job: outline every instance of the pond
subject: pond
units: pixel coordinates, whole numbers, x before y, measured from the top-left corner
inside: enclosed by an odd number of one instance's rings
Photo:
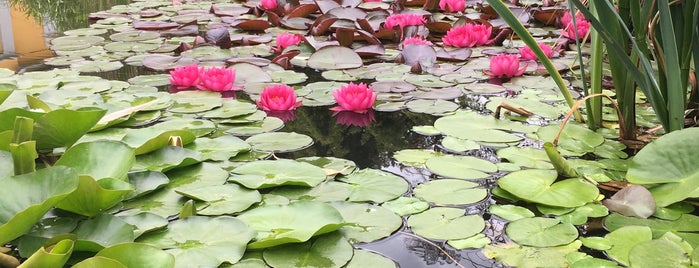
[[[12,219],[26,222],[0,233],[0,240],[8,244],[12,255],[24,260],[47,243],[66,250],[61,265],[103,265],[94,254],[139,266],[153,261],[164,267],[201,265],[231,267],[448,267],[562,266],[587,267],[658,263],[657,254],[647,254],[648,248],[661,247],[680,263],[695,263],[699,242],[695,204],[684,200],[698,195],[680,192],[659,196],[649,209],[645,192],[615,198],[627,173],[645,175],[628,155],[637,153],[615,139],[619,131],[613,127],[592,131],[581,124],[569,123],[560,135],[558,150],[575,174],[559,177],[558,163],[541,148],[555,137],[568,107],[562,94],[537,61],[518,62],[513,78],[489,78],[490,59],[502,53],[515,54],[523,42],[494,36],[507,35],[506,24],[474,0],[457,12],[440,12],[436,1],[367,2],[357,1],[247,1],[73,1],[11,1],[0,10],[14,15],[0,19],[4,55],[0,64],[19,73],[0,71],[0,122],[0,165],[15,167],[0,174],[20,190],[41,193],[46,199],[28,202],[8,192],[2,200],[14,204],[0,219],[3,226]],[[181,89],[171,84],[169,70],[193,64],[208,71],[222,65],[236,70],[235,92]],[[332,91],[364,82],[377,93],[375,106],[366,113],[330,111],[338,102]],[[291,85],[303,106],[283,113],[264,112],[254,104],[266,87],[276,84]],[[492,27],[493,44],[443,49],[448,28],[475,23]],[[546,24],[524,14],[542,4],[537,1],[532,6],[512,7],[528,24],[538,40],[559,47],[575,46],[554,23]],[[34,125],[30,152],[40,151],[36,157],[23,157],[30,165],[18,165],[17,155],[8,153],[22,124]],[[576,52],[559,50],[552,60],[572,88],[580,86]],[[682,154],[693,147],[678,148],[677,134],[636,157],[645,162],[671,148]],[[402,13],[429,19],[425,24],[382,28],[390,13]],[[51,53],[19,51],[27,46],[16,40],[44,35]],[[32,34],[7,35],[7,29],[25,33],[16,25],[38,23],[31,19],[18,22],[20,11],[43,20]],[[638,102],[638,125],[651,128],[659,122],[642,101]],[[301,43],[282,48],[277,37],[286,32],[305,36]],[[398,46],[404,35],[419,35],[440,46],[421,44]],[[601,200],[638,201],[630,208],[615,208]],[[40,177],[65,178],[59,185],[41,185]],[[604,110],[604,119],[612,125],[619,120],[612,110]],[[650,220],[629,216],[652,208]],[[655,212],[655,202],[664,205]]]

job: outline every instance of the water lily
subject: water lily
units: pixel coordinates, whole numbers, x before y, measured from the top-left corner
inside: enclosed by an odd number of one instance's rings
[[[494,56],[490,59],[490,71],[484,72],[489,76],[497,78],[509,78],[519,76],[523,74],[527,66],[520,68],[520,60],[517,55],[509,54],[502,54]]]
[[[392,29],[396,26],[403,28],[407,26],[417,26],[425,24],[426,20],[425,20],[424,16],[417,14],[408,14],[405,13],[401,14],[393,14],[386,18],[384,25],[385,29]]]
[[[293,88],[286,85],[279,84],[277,85],[269,86],[264,88],[260,95],[260,99],[256,102],[258,106],[262,109],[266,111],[286,111],[295,109],[301,105],[301,101],[296,101],[297,97]]]
[[[276,40],[276,46],[277,44],[276,50],[280,52],[284,50],[285,48],[290,46],[299,44],[301,41],[301,37],[297,34],[281,33],[277,35]]]
[[[372,87],[367,87],[367,85],[363,83],[358,84],[350,83],[346,86],[341,86],[340,90],[333,91],[334,98],[339,105],[330,109],[337,112],[342,111],[350,111],[358,113],[365,113],[372,108],[377,96]]]
[[[464,10],[465,8],[465,0],[440,0],[439,2],[439,6],[441,10],[448,12],[460,12]]]
[[[532,49],[527,46],[524,47],[519,49],[520,57],[521,59],[526,60],[537,60],[537,57],[532,50]],[[544,53],[548,58],[552,58],[553,56],[553,48],[550,46],[544,43],[538,43],[538,45]]]
[[[448,31],[446,35],[442,39],[445,46],[460,47],[460,48],[467,47],[471,47],[485,45],[489,43],[489,39],[492,32],[492,28],[484,25],[480,25],[468,23],[463,25],[454,27]]]
[[[212,68],[201,70],[199,74],[199,78],[200,82],[197,86],[197,88],[204,90],[219,91],[217,92],[235,90],[233,86],[235,79],[235,70],[224,67],[212,67]]]
[[[375,121],[375,116],[373,110],[369,110],[364,114],[347,111],[343,111],[335,113],[334,116],[336,116],[336,124],[348,126],[352,126],[363,127],[367,126]]]
[[[583,19],[576,19],[575,21],[575,25],[574,26],[572,21],[564,28],[563,36],[574,40],[576,39],[576,27],[577,29],[577,35],[578,39],[581,39],[585,37],[590,29],[591,25],[587,20]]]
[[[176,69],[170,71],[171,76],[169,80],[170,80],[171,85],[178,89],[182,89],[196,86],[199,82],[199,75],[201,68],[196,64],[193,64],[181,67],[174,68]]]
[[[572,16],[570,12],[568,11],[566,12],[565,12],[561,18],[561,25],[565,27],[572,22]],[[576,12],[575,19],[578,20],[585,20],[585,18],[583,14],[578,12]]]
[[[275,0],[260,0],[260,5],[263,9],[268,10],[274,9],[277,8],[277,1]]]
[[[432,46],[433,44],[433,43],[420,37],[415,37],[409,37],[404,40],[403,39],[402,46],[411,45],[409,44],[424,45],[428,45]]]

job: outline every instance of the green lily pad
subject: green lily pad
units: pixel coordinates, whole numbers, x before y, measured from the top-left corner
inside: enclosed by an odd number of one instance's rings
[[[180,190],[176,190],[176,192],[190,198],[206,202],[206,206],[196,214],[212,216],[213,215],[232,214],[243,211],[256,203],[261,201],[261,196],[258,191],[246,189],[236,184],[225,184],[223,185],[215,185],[184,189]]]
[[[175,257],[175,267],[185,267],[208,266],[217,267],[225,262],[234,263],[241,259],[246,248],[246,244],[255,236],[255,232],[242,221],[233,217],[225,216],[214,217],[192,216],[183,219],[171,222],[165,232],[151,233],[139,237],[139,242],[150,244],[163,249]]]
[[[413,166],[418,167],[424,167],[424,166],[428,159],[442,155],[442,153],[431,150],[408,149],[404,149],[394,153],[393,158],[405,165]]]
[[[571,212],[555,217],[562,222],[577,225],[582,225],[588,222],[588,218],[597,218],[606,216],[609,214],[609,210],[604,205],[597,203],[589,203],[582,206],[576,208]]]
[[[412,112],[419,113],[424,113],[434,115],[444,115],[454,111],[458,109],[459,105],[453,102],[444,100],[427,100],[419,99],[417,100],[413,100],[406,103],[406,108]]]
[[[284,127],[284,121],[276,117],[269,116],[262,119],[258,121],[247,124],[236,125],[226,130],[226,133],[239,136],[248,136],[267,133],[278,130]],[[254,114],[243,120],[251,120],[251,118]]]
[[[336,179],[348,184],[350,191],[349,201],[358,202],[370,201],[378,203],[381,203],[398,197],[405,193],[409,187],[408,183],[401,177],[384,171],[372,169],[364,169]]]
[[[171,76],[168,74],[156,74],[152,75],[141,75],[130,78],[128,81],[131,85],[152,86],[156,87],[170,85],[170,81],[169,80]]]
[[[487,245],[484,250],[484,255],[490,259],[494,259],[509,266],[518,267],[566,267],[570,265],[566,257],[569,253],[577,252],[581,245],[581,242],[577,240],[567,245],[552,247],[537,247],[521,246],[513,243],[498,245]]]
[[[317,185],[317,186],[311,188],[300,186],[287,186],[277,187],[269,193],[272,194],[285,197],[289,200],[312,200],[325,202],[336,201],[342,201],[347,200],[350,194],[349,188],[346,184],[333,181],[327,181]]]
[[[37,141],[37,150],[44,150],[70,146],[95,125],[106,112],[105,110],[97,109],[86,109],[77,111],[64,109],[59,109],[52,111],[37,119],[34,126],[33,139]]]
[[[690,267],[690,259],[687,252],[680,246],[676,243],[666,239],[657,239],[637,244],[629,253],[629,266],[634,267]]]
[[[611,213],[605,220],[604,225],[608,230],[613,231],[621,228],[625,226],[635,225],[640,226],[647,226],[651,228],[654,237],[659,237],[665,233],[671,231],[683,237],[687,234],[699,232],[699,217],[691,214],[684,214],[676,220],[664,220],[652,218],[646,219],[642,219],[624,216],[616,213]]]
[[[439,179],[420,184],[413,191],[414,195],[422,200],[442,206],[455,205],[466,205],[475,203],[484,199],[488,194],[486,189],[481,188],[479,184],[467,181],[451,179]]]
[[[202,162],[202,157],[198,152],[188,149],[176,146],[166,146],[155,151],[140,155],[136,158],[136,162],[133,167],[134,170],[145,170],[165,172],[172,169],[176,168],[190,166]]]
[[[629,265],[629,254],[636,245],[653,240],[652,239],[652,234],[650,228],[643,226],[627,226],[615,230],[606,235],[605,237],[611,244],[611,248],[605,251],[609,257],[623,265]]]
[[[189,118],[179,118],[175,119],[171,119],[161,122],[154,126],[161,130],[187,130],[191,132],[197,137],[205,136],[210,134],[216,130],[216,125],[212,122],[208,120],[197,119]]]
[[[515,171],[499,179],[497,183],[504,190],[520,198],[533,202],[551,206],[568,207],[576,207],[584,205],[596,199],[599,193],[597,187],[581,179],[575,178],[563,180],[556,182],[557,174],[554,170],[539,170],[531,169],[529,170]]]
[[[80,262],[73,266],[77,268],[89,268],[93,267],[110,268],[129,268],[117,260],[109,258],[99,256],[97,257],[91,257],[84,260]]]
[[[524,218],[508,223],[506,230],[507,236],[514,241],[523,245],[539,247],[548,247],[559,246],[571,243],[578,237],[578,231],[571,223],[561,223],[558,219],[535,217],[533,218]]]
[[[592,249],[601,250],[606,250],[611,249],[612,245],[610,240],[603,237],[593,237],[595,236],[587,237],[581,237],[583,236],[579,237],[580,241],[582,242],[584,246]]]
[[[78,174],[75,170],[61,166],[54,166],[29,173],[12,177],[6,177],[0,178],[4,186],[0,188],[0,202],[5,208],[0,211],[0,243],[4,244],[17,238],[28,232],[36,222],[38,222],[53,206],[78,187]],[[17,189],[23,189],[19,192]]]
[[[455,85],[445,81],[442,81],[439,77],[429,74],[424,75],[409,75],[405,76],[405,80],[404,81],[419,87],[432,88],[440,88],[447,87]]]
[[[389,209],[400,216],[404,216],[419,213],[426,210],[430,207],[428,203],[416,198],[412,197],[404,197],[402,196],[390,201],[384,202],[381,206]]]
[[[554,168],[549,159],[546,153],[542,149],[528,148],[508,147],[497,150],[497,156],[508,161],[522,167],[537,169],[552,169]]]
[[[267,188],[282,185],[299,185],[313,187],[324,181],[326,177],[321,168],[307,163],[284,159],[268,160],[256,161],[244,164],[232,170],[232,175],[229,180],[239,183],[251,189]]]
[[[134,227],[117,217],[109,214],[101,214],[93,218],[83,221],[78,226],[73,232],[78,237],[75,246],[75,251],[86,251],[97,252],[107,247],[122,243],[133,242],[134,240]]]
[[[464,179],[478,179],[485,178],[489,176],[486,172],[497,172],[497,166],[491,162],[476,157],[470,156],[443,155],[429,158],[425,164],[427,168],[435,174],[449,178]]]
[[[584,126],[573,124],[567,124],[560,136],[558,143],[559,152],[560,150],[562,155],[582,155],[582,154],[594,151],[595,147],[602,145],[605,139],[602,135],[591,130]],[[557,134],[560,128],[560,124],[553,124],[540,128],[537,132],[539,139],[545,141],[552,141]]]
[[[525,218],[531,218],[535,216],[533,212],[526,208],[518,206],[508,204],[506,205],[491,205],[489,208],[489,212],[499,217],[509,221],[514,221]]]
[[[199,152],[204,160],[222,161],[227,160],[235,156],[239,153],[248,151],[252,148],[248,143],[234,136],[222,136],[211,139],[204,137],[197,138],[194,142],[188,145],[187,148]]]
[[[246,142],[251,145],[253,150],[257,151],[281,153],[301,150],[310,146],[313,144],[313,139],[306,135],[293,132],[273,132],[271,133],[264,133],[255,135],[248,138]]]
[[[166,185],[170,180],[162,172],[152,171],[141,171],[139,172],[132,172],[128,174],[128,178],[130,183],[134,186],[134,190],[127,195],[126,199],[130,199],[138,197],[149,193]]]
[[[305,243],[284,245],[268,249],[263,252],[264,260],[272,267],[278,268],[287,267],[317,267],[338,268],[343,267],[352,257],[354,251],[352,247],[342,235],[337,233],[330,233],[313,239]]]
[[[238,218],[244,222],[254,230],[257,231],[257,238],[247,246],[252,249],[266,248],[284,244],[303,242],[308,241],[311,237],[331,232],[340,228],[345,224],[341,215],[333,206],[326,203],[311,201],[298,201],[287,205],[273,205],[255,208],[242,213]]]
[[[512,131],[526,133],[534,133],[538,127],[522,124],[514,121],[497,119],[491,116],[480,115],[474,112],[468,111],[458,111],[457,113],[437,119],[433,125],[444,134],[465,140],[471,140],[479,142],[500,143],[514,142],[523,139],[504,131]]]
[[[125,181],[127,180],[127,173],[134,162],[134,150],[122,142],[114,141],[95,141],[91,142],[81,143],[69,148],[55,164],[70,167],[82,174],[90,176],[98,181],[106,178],[110,178]]]
[[[155,214],[145,212],[130,216],[125,216],[119,217],[127,223],[132,225],[135,227],[134,232],[134,236],[138,237],[145,233],[164,228],[168,225],[168,220],[163,217],[159,216]]]
[[[362,60],[356,52],[349,48],[340,46],[326,46],[311,54],[308,60],[308,67],[315,69],[324,70],[350,69],[353,68],[361,67],[363,64]]]
[[[385,268],[397,268],[396,263],[392,260],[379,254],[370,251],[355,249],[351,260],[347,264],[344,268],[362,268],[366,267]]]
[[[477,150],[481,148],[481,145],[474,141],[461,139],[451,136],[447,136],[442,139],[441,144],[444,148],[450,151],[455,152],[463,152],[473,150]]]
[[[124,243],[105,248],[99,251],[95,256],[99,256],[109,258],[118,261],[127,267],[132,268],[164,268],[173,267],[175,263],[175,260],[173,256],[155,247],[140,243]]]
[[[337,209],[348,224],[340,229],[340,233],[352,243],[371,242],[389,236],[402,226],[402,219],[390,210],[383,207],[364,203],[362,204],[347,202],[332,202],[331,205]]]
[[[491,243],[491,240],[482,233],[479,233],[471,237],[464,239],[451,240],[447,241],[449,245],[457,249],[474,248],[482,248]]]
[[[664,207],[687,198],[699,196],[696,190],[699,186],[699,165],[696,161],[695,153],[699,152],[699,148],[693,140],[699,136],[699,129],[688,128],[680,131],[675,131],[665,135],[652,142],[642,149],[631,161],[627,175],[627,179],[630,183],[639,184],[663,184],[649,189],[658,207]]]
[[[56,205],[57,208],[75,213],[84,216],[93,217],[111,208],[124,199],[126,195],[133,191],[132,184],[118,179],[110,178],[106,178],[96,181],[91,176],[80,176],[78,187],[74,192],[67,196]]]
[[[355,170],[357,166],[354,162],[350,160],[332,157],[304,157],[296,159],[296,161],[305,162],[309,163],[322,168],[328,176],[333,176],[338,174],[347,175],[351,173]]]
[[[65,265],[73,251],[74,245],[74,241],[70,239],[63,239],[52,245],[43,246],[31,256],[22,263],[22,267],[61,267]]]
[[[435,207],[427,210],[421,213],[410,216],[407,222],[414,232],[418,235],[431,239],[449,240],[456,239],[464,239],[472,236],[482,231],[485,227],[485,223],[482,217],[478,215],[470,215],[464,216],[465,210],[456,208]]]
[[[131,147],[135,149],[135,154],[139,155],[151,152],[159,149],[168,146],[170,137],[179,136],[185,145],[195,140],[193,133],[187,130],[162,130],[155,127],[150,127],[148,128],[133,129],[128,131],[126,135],[122,139],[122,141]]]
[[[222,106],[213,110],[203,113],[203,118],[227,118],[251,114],[257,111],[257,106],[254,104],[237,100],[224,100]]]

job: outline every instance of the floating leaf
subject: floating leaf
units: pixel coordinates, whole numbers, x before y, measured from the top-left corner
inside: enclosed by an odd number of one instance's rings
[[[47,249],[48,246],[43,246],[36,252],[19,266],[17,267],[61,267],[65,265],[73,251],[74,245],[74,241],[68,239],[64,239],[55,244],[50,246],[50,249]]]
[[[408,189],[409,185],[403,178],[393,174],[379,170],[371,169],[365,169],[354,172],[351,174],[338,178],[338,180],[349,184],[350,194],[348,201],[359,202],[370,201],[380,203],[396,198],[405,193]]]
[[[557,174],[554,170],[539,170],[531,169],[529,170],[515,171],[499,179],[497,184],[504,190],[518,197],[526,200],[551,206],[568,207],[579,207],[596,199],[599,193],[597,187],[581,179],[575,178],[563,180],[556,182]]]
[[[433,157],[439,156],[443,155],[441,153],[431,150],[407,149],[406,149],[395,152],[393,156],[396,160],[405,165],[409,165],[419,167],[424,167],[427,160]]]
[[[99,251],[95,256],[99,256],[109,258],[118,261],[127,267],[132,268],[164,268],[173,267],[175,263],[175,260],[173,256],[155,247],[149,245],[138,243],[124,243],[105,248]]]
[[[547,155],[543,150],[532,148],[507,147],[502,149],[497,150],[498,157],[505,159],[514,164],[524,167],[536,169],[553,169],[553,165],[548,161],[550,161]]]
[[[571,223],[562,223],[557,219],[535,217],[533,218],[524,218],[508,223],[506,230],[507,236],[514,241],[523,245],[538,247],[549,247],[565,245],[574,241],[578,236],[578,231]]]
[[[136,162],[133,169],[138,170],[145,170],[165,172],[175,168],[184,167],[196,164],[202,161],[202,157],[198,152],[188,149],[176,146],[166,146],[155,151],[140,155],[136,158]]]
[[[402,197],[402,196],[390,201],[384,202],[381,206],[389,209],[401,216],[404,216],[419,213],[426,210],[430,207],[428,203],[412,197]]]
[[[413,191],[414,195],[422,200],[442,206],[455,205],[466,205],[475,203],[484,199],[488,194],[486,189],[481,188],[479,184],[467,181],[450,179],[441,179],[431,181],[418,185]]]
[[[389,236],[395,231],[401,227],[402,223],[402,219],[397,215],[388,209],[379,206],[367,204],[360,204],[348,202],[333,202],[330,204],[337,209],[348,224],[340,229],[340,233],[352,243],[371,242]]]
[[[657,239],[637,244],[629,253],[629,266],[634,267],[689,267],[690,263],[690,259],[687,252],[675,242],[665,239]]]
[[[77,237],[75,248],[76,251],[86,251],[97,252],[106,247],[122,243],[133,242],[134,238],[134,227],[115,216],[108,214],[100,214],[94,218],[86,220],[80,223],[74,232]]]
[[[344,225],[343,219],[340,213],[332,206],[326,203],[311,201],[298,201],[285,206],[275,205],[260,207],[242,213],[238,218],[244,222],[254,230],[257,231],[257,238],[247,246],[252,249],[266,248],[289,243],[295,243],[308,241],[311,237],[335,231]]]
[[[353,252],[353,248],[341,234],[337,233],[329,233],[302,244],[296,244],[284,245],[264,250],[263,254],[264,260],[272,267],[278,268],[287,267],[317,267],[338,268],[342,267],[352,258]]]
[[[611,243],[611,248],[605,251],[609,257],[623,265],[628,265],[629,261],[628,257],[633,248],[637,245],[644,242],[651,241],[652,235],[650,228],[643,226],[627,226],[614,230],[604,237]]]
[[[347,47],[337,46],[327,46],[317,50],[308,58],[308,67],[321,70],[326,70],[347,69],[361,67],[363,64],[362,60],[357,53]]]
[[[216,185],[176,190],[176,192],[190,198],[206,202],[206,206],[196,213],[200,215],[213,215],[232,214],[243,211],[252,205],[262,200],[259,191],[246,189],[236,184],[225,184],[223,185]]]
[[[234,263],[241,259],[246,248],[246,244],[254,237],[255,232],[240,220],[233,217],[223,216],[213,218],[198,216],[191,216],[184,219],[171,222],[165,231],[157,233],[150,233],[139,238],[139,242],[150,244],[163,249],[175,257],[175,267],[193,267],[202,265],[216,267],[225,262]]]
[[[470,215],[464,216],[465,210],[456,208],[435,207],[418,214],[413,215],[408,218],[408,224],[417,235],[432,239],[439,239],[446,240],[467,238],[481,232],[485,227],[485,221],[478,215]]]
[[[446,241],[449,245],[457,249],[474,248],[482,248],[491,243],[491,240],[482,233],[479,233],[471,237],[464,239],[452,240]]]
[[[125,216],[121,217],[125,222],[130,224],[135,227],[134,234],[135,237],[138,237],[144,233],[164,228],[168,225],[168,221],[163,217],[150,213],[145,212],[130,216]]]
[[[366,267],[387,268],[395,268],[397,267],[396,263],[392,260],[376,253],[370,251],[355,249],[352,258],[345,268],[362,268]]]
[[[107,178],[96,181],[91,176],[80,176],[78,187],[74,192],[67,196],[56,205],[57,208],[75,213],[84,216],[93,217],[111,208],[124,199],[126,195],[133,191],[132,185],[119,179]]]
[[[91,142],[81,143],[69,148],[55,164],[73,168],[81,174],[90,176],[98,181],[106,178],[110,178],[119,180],[126,181],[127,173],[134,162],[134,150],[122,142],[112,141],[95,141]]]
[[[279,153],[297,151],[308,147],[313,144],[312,138],[306,135],[293,132],[274,132],[270,133],[264,133],[255,135],[248,138],[246,142],[251,145],[253,150],[258,151],[272,152]]]
[[[487,245],[484,250],[484,255],[489,258],[494,259],[509,266],[518,267],[566,267],[570,265],[566,258],[567,255],[574,252],[577,252],[581,245],[581,242],[577,240],[567,245],[552,247],[535,247],[521,246],[513,243],[498,245]]]
[[[476,179],[485,178],[489,176],[486,172],[497,172],[497,166],[491,162],[471,156],[442,155],[442,156],[431,157],[426,162],[426,167],[435,174],[449,178],[464,179]]]
[[[525,218],[531,218],[535,216],[533,212],[526,208],[518,206],[508,204],[506,205],[491,205],[489,208],[489,212],[499,217],[509,221],[514,221]]]
[[[70,146],[95,125],[106,112],[105,110],[97,109],[70,110],[64,109],[60,109],[52,111],[37,119],[34,126],[33,139],[37,141],[37,150],[44,150]]]
[[[170,180],[163,173],[155,171],[142,171],[138,172],[132,172],[128,174],[128,178],[130,183],[134,186],[133,192],[129,193],[125,199],[129,199],[141,196],[151,192],[167,184]]]
[[[276,160],[268,160],[256,161],[244,164],[232,170],[232,175],[229,180],[239,183],[251,189],[267,188],[282,185],[299,185],[313,187],[325,180],[326,176],[322,169],[311,164],[285,159],[280,159]]]
[[[612,211],[617,212],[625,216],[637,217],[642,218],[647,218],[654,214],[656,208],[655,206],[655,202],[651,194],[645,187],[637,185],[628,185],[620,190],[611,197],[602,201],[603,204]]]

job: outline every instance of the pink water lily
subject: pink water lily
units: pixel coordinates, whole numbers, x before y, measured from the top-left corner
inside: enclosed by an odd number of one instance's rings
[[[260,0],[260,5],[263,9],[268,10],[274,9],[277,8],[277,1],[275,0]]]
[[[351,111],[357,113],[365,113],[372,108],[377,96],[372,87],[367,87],[367,85],[363,83],[358,84],[350,83],[346,86],[341,86],[341,88],[332,93],[339,106],[330,109],[337,112],[344,111]]]
[[[420,37],[419,37],[413,36],[415,37],[411,37],[405,38],[402,43],[402,46],[410,45],[411,44],[424,45],[428,45],[432,46],[433,44],[433,43]]]
[[[289,86],[285,85],[278,84],[278,85],[269,86],[264,88],[260,95],[260,99],[256,102],[258,106],[262,109],[266,111],[283,111],[294,110],[302,104],[301,101],[297,101],[297,97],[293,88]]]
[[[527,46],[524,47],[519,49],[520,57],[523,60],[537,60],[537,57],[532,50],[532,49]],[[547,58],[552,58],[553,56],[553,48],[550,46],[544,43],[538,43],[538,45],[542,51],[543,51]]]
[[[347,111],[343,111],[335,113],[334,116],[336,116],[336,124],[351,126],[364,127],[369,125],[375,121],[375,116],[373,110],[369,110],[364,114]]]
[[[401,14],[393,14],[386,18],[384,25],[385,29],[392,29],[396,26],[403,28],[407,26],[415,26],[424,25],[426,21],[423,15],[415,14],[409,14],[403,13]]]
[[[485,45],[489,43],[490,36],[492,32],[492,28],[488,26],[466,23],[466,24],[459,26],[454,27],[448,31],[446,35],[442,39],[445,46],[459,47],[461,48],[478,46]]]
[[[301,37],[297,34],[281,33],[277,35],[276,39],[276,43],[277,47],[275,49],[280,52],[284,50],[285,48],[290,46],[299,44],[301,41]]]
[[[444,11],[453,13],[454,12],[460,12],[464,10],[465,8],[465,0],[439,0],[439,5],[440,9]]]
[[[565,27],[572,22],[572,16],[570,12],[568,11],[566,11],[561,18],[561,24],[564,28]],[[577,12],[575,16],[575,19],[578,20],[585,20],[584,14]]]
[[[196,87],[203,90],[217,91],[219,92],[224,91],[237,90],[233,86],[235,79],[235,70],[224,67],[213,67],[208,69],[204,69],[200,71],[199,76],[200,83]]]
[[[199,82],[199,75],[201,68],[196,64],[191,64],[189,65],[175,68],[175,69],[170,71],[171,76],[169,80],[170,80],[171,85],[178,89],[182,89],[196,86]]]
[[[583,19],[576,19],[575,21],[575,25],[574,26],[572,21],[568,24],[567,24],[562,35],[573,40],[576,40],[576,26],[577,28],[577,35],[578,39],[582,39],[586,36],[590,29],[591,25],[587,20]]]
[[[490,59],[490,71],[484,72],[489,76],[497,78],[509,78],[519,76],[523,74],[526,68],[526,66],[520,68],[520,61],[517,55],[509,54],[502,54],[494,56]]]

